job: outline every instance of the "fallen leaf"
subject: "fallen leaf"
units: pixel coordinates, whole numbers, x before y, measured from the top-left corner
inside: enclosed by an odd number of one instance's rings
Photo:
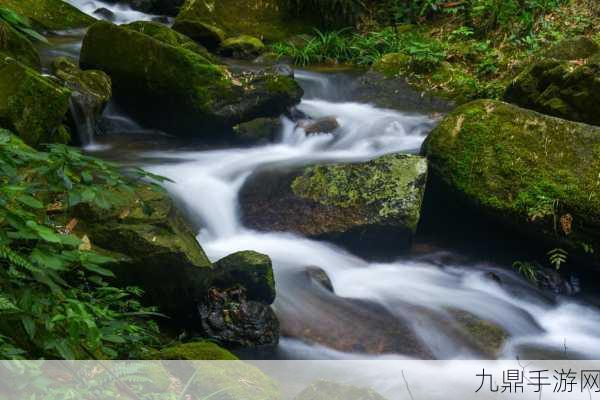
[[[86,235],[84,235],[81,240],[82,242],[79,247],[79,250],[82,251],[91,251],[92,247],[91,242],[88,236]]]

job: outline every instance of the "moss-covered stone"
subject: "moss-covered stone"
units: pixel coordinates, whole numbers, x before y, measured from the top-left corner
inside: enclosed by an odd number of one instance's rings
[[[374,70],[383,73],[387,77],[393,77],[399,74],[408,72],[410,69],[411,57],[404,53],[389,53],[385,55],[373,65]]]
[[[144,289],[147,302],[158,306],[160,311],[180,322],[194,313],[197,302],[206,296],[212,277],[212,266],[191,230],[166,193],[162,190],[146,185],[137,186],[134,194],[127,196],[121,207],[107,210],[88,206],[78,206],[73,216],[79,220],[75,231],[81,236],[87,235],[93,247],[120,254],[113,268],[121,285],[134,285]]]
[[[65,57],[60,57],[53,60],[51,65],[53,74],[61,80],[66,87],[79,94],[82,98],[82,105],[88,108],[90,115],[99,116],[112,96],[112,83],[110,77],[102,71],[96,70],[82,70],[72,61]]]
[[[338,383],[330,381],[320,380],[311,385],[294,398],[294,400],[385,400],[385,398],[373,390],[373,389]]]
[[[600,45],[595,42],[591,39],[585,36],[576,36],[576,37],[564,39],[554,45],[541,53],[544,58],[553,58],[559,60],[575,60],[586,59],[600,51]]]
[[[546,54],[555,55],[555,58],[543,58],[533,62],[507,86],[504,96],[505,100],[523,107],[562,118],[596,125],[600,125],[600,116],[597,105],[600,101],[600,81],[598,77],[600,73],[600,52],[592,52],[598,46],[593,43],[595,47],[588,43],[587,47],[581,49],[574,45],[570,48],[568,44],[559,44],[556,49],[551,50]],[[567,48],[571,49],[572,53],[567,52]]]
[[[289,18],[289,14],[285,2],[278,0],[187,0],[181,8],[180,12],[176,19],[176,24],[180,21],[194,21],[207,23],[219,27],[230,36],[236,36],[242,34],[254,36],[268,42],[283,40],[295,34],[304,33],[310,29],[300,21]]]
[[[274,276],[271,261],[268,256],[252,251],[243,251],[235,253],[224,258],[215,263],[215,269],[216,277],[212,284],[224,288],[232,282],[243,282],[249,300],[270,304],[275,300],[276,293]]]
[[[41,70],[41,63],[39,53],[30,41],[25,36],[18,32],[5,22],[0,22],[0,57],[11,57],[33,69],[37,70]]]
[[[5,58],[0,61],[0,125],[14,131],[28,144],[34,146],[44,143],[64,142],[64,130],[61,126],[69,108],[70,91],[32,69],[13,59]]]
[[[220,50],[221,54],[240,59],[251,59],[255,58],[265,50],[265,46],[261,40],[255,37],[247,35],[242,35],[235,37],[229,38],[222,42]]]
[[[87,27],[92,24],[96,19],[82,12],[67,2],[60,0],[0,0],[0,5],[9,8],[30,19],[36,27],[47,30],[51,30],[55,31]]]
[[[489,321],[485,320],[465,311],[456,309],[450,310],[450,312],[458,326],[466,333],[471,341],[478,347],[482,354],[494,359],[498,357],[505,343],[510,336],[502,327]]]
[[[392,225],[401,226],[415,234],[420,217],[421,204],[427,172],[427,163],[423,158],[409,155],[393,155],[382,157],[367,163],[359,164],[324,166],[308,168],[301,177],[296,178],[292,184],[292,189],[297,196],[314,201],[322,205],[355,211],[355,223],[369,225]]]
[[[289,231],[313,237],[323,237],[348,245],[356,244],[352,250],[360,251],[361,243],[377,242],[380,249],[391,245],[395,248],[408,246],[417,228],[427,174],[427,163],[423,157],[397,154],[385,156],[369,162],[344,165],[331,165],[311,167],[298,171],[269,171],[258,174],[250,179],[241,191],[241,202],[243,209],[243,218],[246,225],[261,230]]]
[[[600,128],[550,117],[498,101],[483,100],[464,105],[445,118],[430,135],[423,147],[424,154],[428,157],[432,174],[469,202],[508,225],[526,233],[551,241],[558,242],[579,250],[588,246],[595,249],[600,245],[600,194],[598,180],[600,164]]]
[[[171,45],[140,32],[104,22],[98,22],[89,29],[84,39],[80,62],[83,67],[103,70],[111,76],[115,93],[126,109],[147,124],[174,134],[184,135],[213,134],[218,129],[200,129],[231,127],[239,123],[265,116],[278,116],[290,106],[299,102],[303,91],[292,78],[266,73],[246,74],[238,78],[233,76],[224,66],[216,65],[203,56],[180,46]]]
[[[185,360],[189,361],[200,360],[211,360],[215,361],[228,360],[237,360],[238,358],[233,354],[212,342],[202,341],[198,342],[193,342],[175,345],[160,349],[160,350],[151,352],[146,359],[163,360]]]
[[[191,38],[201,44],[212,50],[217,49],[222,43],[225,40],[226,36],[225,32],[220,28],[209,23],[195,20],[177,19],[173,25],[173,29],[178,32]]]
[[[208,60],[214,62],[214,58],[208,51],[208,50],[197,43],[189,37],[174,30],[161,23],[148,21],[138,21],[123,26],[147,35],[159,41],[169,45],[189,50],[204,57]]]
[[[251,121],[236,125],[234,128],[234,132],[236,136],[236,139],[245,144],[252,144],[264,142],[269,142],[274,140],[281,129],[283,125],[279,118],[258,118]]]

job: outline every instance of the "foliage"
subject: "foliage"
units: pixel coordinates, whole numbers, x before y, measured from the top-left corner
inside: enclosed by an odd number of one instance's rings
[[[320,23],[326,26],[345,26],[355,24],[358,20],[365,10],[365,3],[361,0],[285,0],[292,12],[298,15],[304,15],[317,16]]]
[[[18,14],[12,10],[5,7],[0,7],[0,20],[6,23],[10,26],[18,31],[23,34],[30,39],[44,43],[48,43],[45,37],[41,35],[33,29],[29,20],[25,17]]]
[[[118,289],[104,281],[113,274],[105,265],[115,260],[92,250],[88,238],[73,235],[69,214],[74,206],[83,203],[106,209],[125,201],[134,193],[131,184],[138,179],[153,177],[138,169],[134,171],[131,178],[125,178],[115,166],[84,155],[63,145],[50,145],[47,152],[36,152],[7,131],[0,131],[0,285],[0,357],[9,358],[20,356],[31,358],[98,358],[135,357],[143,347],[156,341],[156,325],[143,319],[153,310],[143,308],[138,301],[141,291],[135,288]]]
[[[559,248],[554,248],[556,249],[553,249],[548,252],[549,262],[558,270],[560,269],[562,265],[566,263],[568,259],[568,252],[563,249]]]
[[[513,267],[524,277],[532,283],[537,284],[538,282],[538,272],[541,267],[537,264],[528,262],[517,261],[513,263]]]

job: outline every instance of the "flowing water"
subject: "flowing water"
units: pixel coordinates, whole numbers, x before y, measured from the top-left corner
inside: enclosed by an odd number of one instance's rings
[[[550,296],[535,289],[504,264],[463,258],[458,250],[433,248],[427,251],[389,254],[386,262],[377,262],[354,255],[349,251],[327,242],[313,240],[288,233],[255,231],[243,225],[238,194],[249,177],[258,172],[328,162],[354,162],[368,160],[389,153],[416,153],[438,119],[424,113],[407,113],[350,101],[348,90],[355,75],[297,71],[296,78],[307,92],[298,109],[313,118],[335,115],[341,124],[335,135],[308,135],[284,116],[282,130],[276,143],[247,148],[205,149],[195,147],[180,148],[164,135],[146,131],[111,105],[104,115],[110,123],[112,149],[98,154],[145,164],[146,168],[175,180],[166,187],[180,204],[198,231],[198,239],[211,259],[215,260],[239,250],[255,250],[269,255],[273,261],[278,293],[274,308],[282,322],[283,337],[277,351],[260,356],[293,359],[327,359],[408,357],[453,359],[487,357],[555,358],[559,357],[600,358],[600,313],[594,307],[570,298]],[[332,280],[335,295],[306,279],[306,267],[321,267]],[[152,18],[118,6],[113,6],[122,21]],[[73,4],[88,12],[107,4],[94,1],[72,0]],[[152,150],[143,149],[145,141],[151,149],[157,137],[159,144]],[[489,343],[489,337],[501,337],[494,343]]]

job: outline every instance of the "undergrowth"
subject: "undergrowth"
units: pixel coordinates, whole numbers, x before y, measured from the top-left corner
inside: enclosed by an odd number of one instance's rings
[[[0,355],[4,359],[21,358],[98,359],[139,357],[146,346],[156,343],[158,331],[155,323],[148,319],[154,310],[142,306],[139,301],[141,290],[137,288],[116,288],[106,281],[114,274],[105,266],[114,260],[93,250],[86,237],[79,237],[72,233],[69,223],[64,223],[73,207],[83,203],[106,209],[129,200],[126,195],[135,195],[131,185],[141,178],[159,178],[136,169],[128,179],[114,166],[62,145],[50,145],[46,152],[38,152],[28,147],[8,131],[0,130]]]

